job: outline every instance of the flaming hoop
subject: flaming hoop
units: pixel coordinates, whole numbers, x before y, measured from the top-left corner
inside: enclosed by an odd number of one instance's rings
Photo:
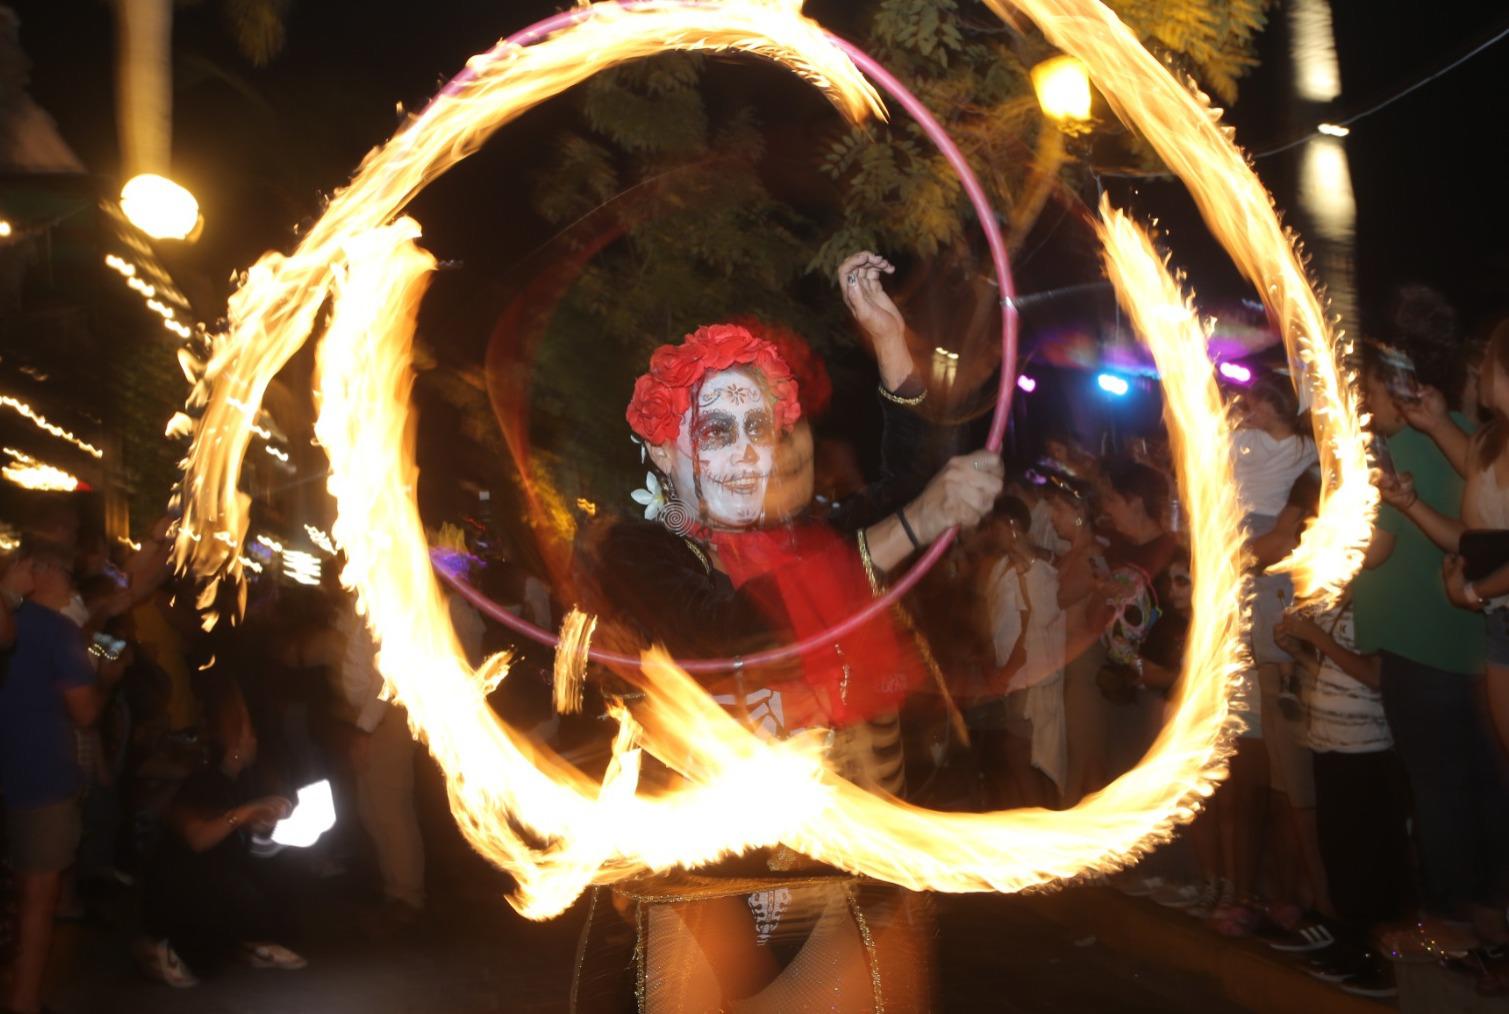
[[[1024,810],[985,814],[939,813],[868,794],[829,770],[812,735],[769,743],[735,722],[671,659],[647,652],[641,670],[642,705],[611,705],[618,727],[607,772],[599,782],[534,744],[490,711],[485,694],[505,670],[495,658],[474,671],[460,651],[431,562],[414,497],[416,473],[408,407],[415,314],[436,261],[418,245],[420,226],[400,212],[417,192],[520,112],[605,68],[668,49],[744,51],[774,59],[823,89],[846,117],[884,116],[884,107],[860,68],[927,123],[873,62],[801,15],[799,0],[650,1],[576,8],[512,37],[478,58],[388,144],[373,151],[291,255],[264,255],[230,302],[230,332],[219,341],[190,402],[203,411],[187,461],[176,563],[209,579],[239,576],[238,548],[247,527],[247,505],[236,484],[254,416],[269,380],[308,337],[327,300],[332,314],[318,344],[318,437],[329,456],[339,515],[333,531],[349,559],[344,575],[380,644],[377,664],[445,774],[453,813],[472,847],[516,878],[509,902],[528,917],[545,918],[562,912],[586,887],[779,843],[850,872],[917,889],[1012,892],[1126,864],[1191,817],[1222,775],[1233,729],[1228,706],[1231,679],[1240,662],[1241,551],[1230,536],[1238,520],[1229,468],[1229,436],[1198,318],[1141,231],[1108,207],[1102,208],[1108,270],[1165,378],[1166,409],[1192,532],[1196,596],[1184,669],[1165,730],[1139,766],[1070,811]],[[638,773],[645,750],[684,776],[684,784],[653,794],[639,792]],[[1128,35],[1083,56],[1092,68],[1139,46]],[[1023,2],[1036,19],[1103,7]],[[1007,299],[1002,336],[1011,362],[1014,309]],[[1000,384],[1003,405],[1013,386],[1008,367]],[[1000,412],[990,438],[998,444],[1005,421]]]

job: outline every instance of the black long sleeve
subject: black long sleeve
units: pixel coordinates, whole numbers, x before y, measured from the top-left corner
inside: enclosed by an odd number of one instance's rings
[[[934,427],[912,408],[877,394],[882,410],[881,464],[879,477],[865,488],[834,503],[824,517],[836,530],[854,532],[880,521],[918,496],[935,470],[930,460],[929,447]]]

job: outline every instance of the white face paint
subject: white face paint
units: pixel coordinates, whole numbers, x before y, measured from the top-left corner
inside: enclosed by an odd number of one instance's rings
[[[700,487],[699,513],[703,521],[715,527],[746,528],[761,521],[772,464],[776,434],[772,404],[760,384],[745,370],[734,368],[709,375],[701,387],[698,405],[683,416],[671,474],[678,494],[689,503]],[[695,417],[696,431],[690,429]]]

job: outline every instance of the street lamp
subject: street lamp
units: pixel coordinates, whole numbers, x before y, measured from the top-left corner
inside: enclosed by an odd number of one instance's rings
[[[159,175],[146,173],[134,177],[123,186],[121,193],[121,207],[128,220],[141,231],[156,239],[185,239],[195,232],[201,221],[198,202],[188,190],[171,180]]]
[[[1085,126],[1091,118],[1091,89],[1087,69],[1083,62],[1072,56],[1061,54],[1039,63],[1031,69],[1031,79],[1039,103],[1045,115],[1063,129],[1071,130]]]

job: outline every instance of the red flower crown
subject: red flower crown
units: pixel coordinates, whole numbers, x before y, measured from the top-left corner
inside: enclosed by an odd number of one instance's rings
[[[692,390],[706,375],[742,365],[759,370],[771,395],[776,426],[785,432],[801,417],[796,380],[774,344],[757,337],[743,326],[724,323],[703,326],[685,337],[680,345],[665,344],[651,355],[649,372],[638,378],[625,416],[631,428],[646,444],[655,445],[674,442],[679,434],[681,421],[691,404]]]

